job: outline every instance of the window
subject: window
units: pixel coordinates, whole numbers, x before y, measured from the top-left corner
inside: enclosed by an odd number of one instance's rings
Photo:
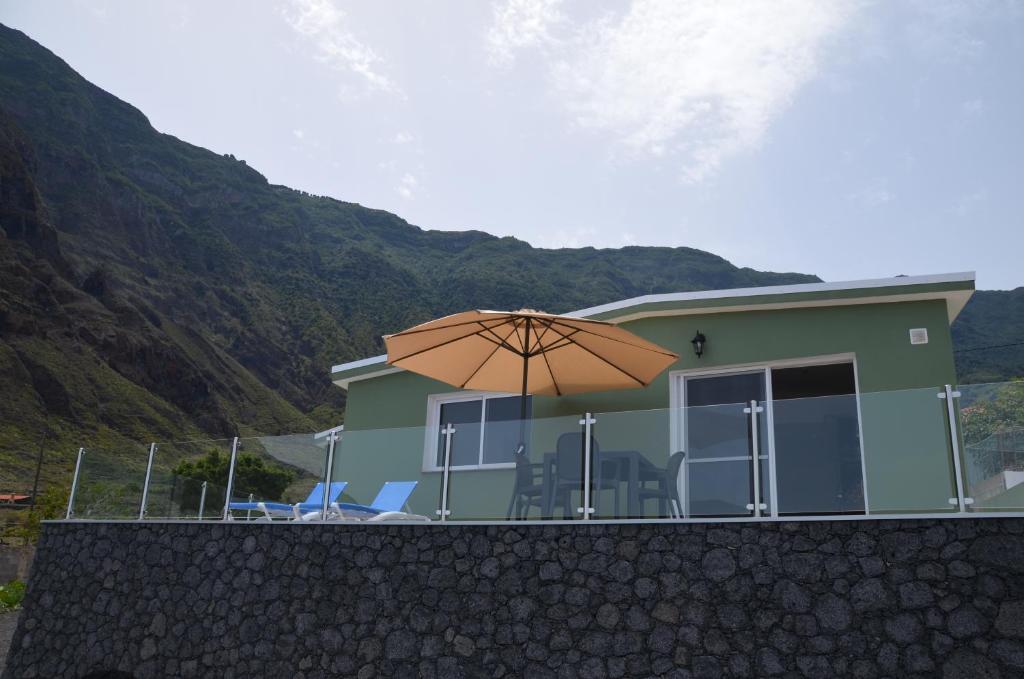
[[[515,452],[520,442],[529,440],[532,397],[526,397],[527,422],[520,423],[521,396],[500,396],[453,394],[449,396],[436,396],[429,399],[428,428],[434,435],[429,437],[425,469],[440,470],[444,466],[445,436],[442,430],[450,423],[455,429],[452,439],[450,454],[451,468],[471,469],[513,465]]]

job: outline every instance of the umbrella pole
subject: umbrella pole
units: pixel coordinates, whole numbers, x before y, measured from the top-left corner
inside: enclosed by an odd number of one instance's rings
[[[521,394],[520,413],[520,441],[516,453],[519,454],[525,454],[525,432],[526,404],[528,377],[529,351],[530,329],[531,322],[528,317],[525,321],[525,335],[523,361],[523,374]]]

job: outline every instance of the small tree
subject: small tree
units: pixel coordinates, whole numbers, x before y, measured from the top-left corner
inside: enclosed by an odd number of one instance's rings
[[[279,500],[287,487],[291,484],[295,477],[294,472],[279,465],[267,464],[264,458],[248,453],[239,453],[236,458],[234,486],[238,494],[245,495],[252,494],[262,500]],[[180,461],[171,471],[179,476],[201,482],[206,481],[226,489],[230,462],[230,456],[222,455],[219,450],[213,450],[201,458]],[[199,484],[186,484],[181,502],[182,506],[198,506]]]

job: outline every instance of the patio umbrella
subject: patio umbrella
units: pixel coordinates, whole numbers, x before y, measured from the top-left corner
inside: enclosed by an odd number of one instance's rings
[[[667,367],[677,360],[678,355],[611,323],[522,309],[512,312],[475,310],[459,313],[424,323],[399,333],[385,336],[388,363],[464,389],[521,393],[521,439],[526,417],[526,395],[562,395],[596,391],[644,387]]]

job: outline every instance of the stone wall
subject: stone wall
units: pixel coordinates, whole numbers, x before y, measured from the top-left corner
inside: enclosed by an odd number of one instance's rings
[[[147,677],[581,677],[793,677],[1006,678],[1024,676],[1024,519],[987,519],[676,525],[428,526],[253,524],[46,524],[4,678],[115,676]]]

